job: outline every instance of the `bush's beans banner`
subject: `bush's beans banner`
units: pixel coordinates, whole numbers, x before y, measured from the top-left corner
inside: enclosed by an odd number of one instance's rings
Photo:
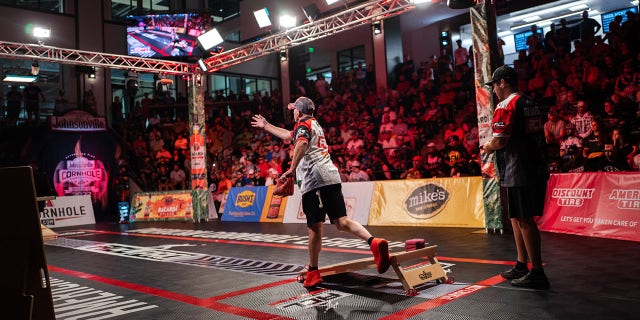
[[[640,241],[640,174],[628,172],[620,173],[580,173],[552,174],[548,183],[544,214],[538,221],[541,230],[553,232],[636,241]]]
[[[244,187],[234,187],[229,190],[224,208],[224,212],[222,216],[222,221],[260,222],[263,212],[268,211],[267,196],[270,196],[269,187],[246,186]]]

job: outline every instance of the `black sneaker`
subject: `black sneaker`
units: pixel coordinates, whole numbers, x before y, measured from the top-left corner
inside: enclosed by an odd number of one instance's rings
[[[529,269],[518,269],[514,267],[514,268],[508,270],[503,272],[500,274],[503,278],[511,280],[521,278],[529,273]]]
[[[549,281],[547,277],[544,272],[529,272],[524,276],[518,279],[511,280],[511,283],[513,286],[534,289],[539,289],[544,290],[549,289],[550,285]]]

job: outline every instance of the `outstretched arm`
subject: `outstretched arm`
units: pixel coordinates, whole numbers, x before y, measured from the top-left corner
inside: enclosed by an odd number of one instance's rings
[[[277,127],[269,123],[263,116],[258,114],[253,116],[252,119],[251,124],[253,127],[260,128],[264,130],[285,141],[289,141],[292,139],[291,136],[290,131],[283,128]]]

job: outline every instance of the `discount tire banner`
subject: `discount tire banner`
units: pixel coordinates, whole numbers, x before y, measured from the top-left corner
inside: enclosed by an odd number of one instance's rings
[[[640,241],[640,173],[605,173],[555,174],[551,175],[546,193],[544,214],[538,221],[541,230],[562,233],[636,241]]]

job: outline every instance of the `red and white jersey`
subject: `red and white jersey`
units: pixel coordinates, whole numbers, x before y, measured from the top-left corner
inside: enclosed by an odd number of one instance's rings
[[[301,188],[302,195],[303,194],[323,186],[341,183],[339,171],[333,163],[330,156],[328,147],[323,130],[316,119],[312,117],[308,117],[302,119],[296,123],[292,132],[292,137],[294,144],[301,140],[306,140],[308,143],[303,157],[296,170],[296,175],[297,179],[302,181]]]

